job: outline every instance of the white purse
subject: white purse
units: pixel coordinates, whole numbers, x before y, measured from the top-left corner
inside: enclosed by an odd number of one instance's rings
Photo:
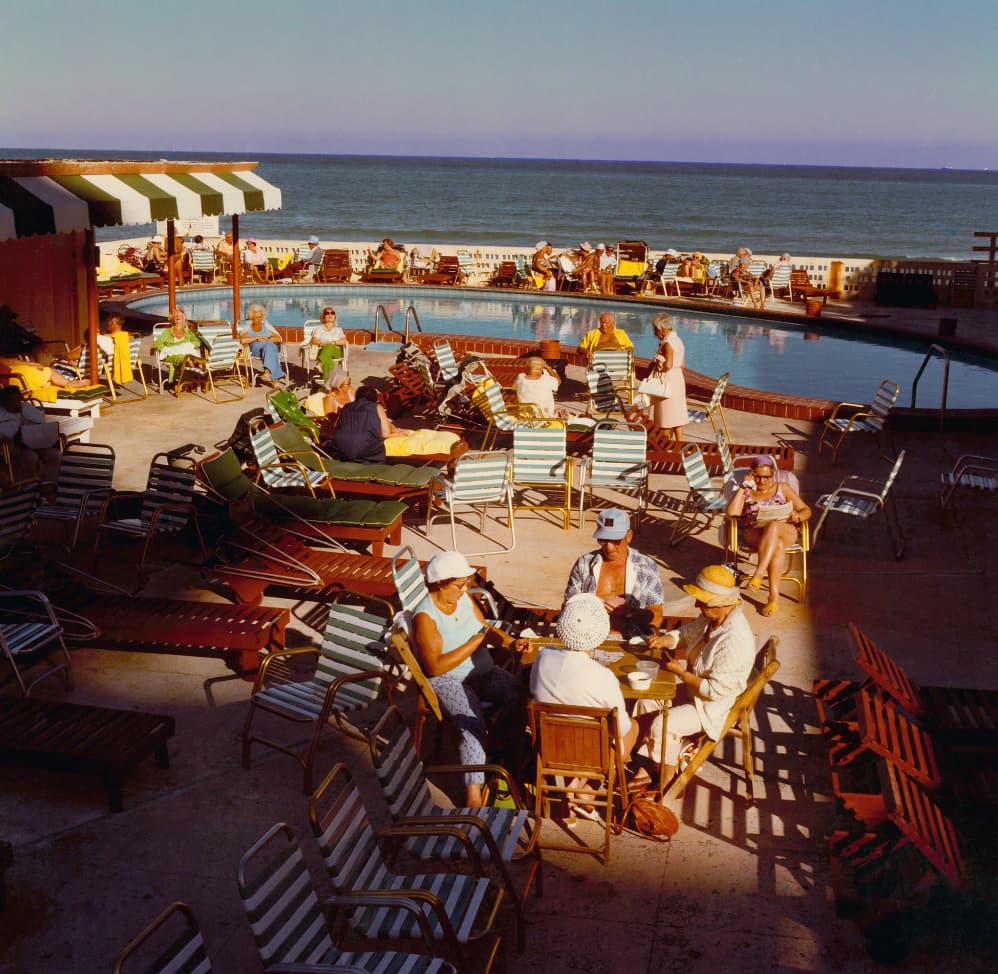
[[[641,380],[636,390],[639,394],[643,394],[653,398],[669,398],[671,393],[668,381],[665,377],[657,373],[651,373],[645,378]]]

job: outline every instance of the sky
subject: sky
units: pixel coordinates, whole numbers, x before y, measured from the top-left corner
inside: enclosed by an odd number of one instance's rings
[[[635,0],[631,2],[431,0],[376,3],[350,0],[180,0],[151,4],[90,0],[36,0],[6,7],[0,80],[0,143],[11,148],[214,151],[243,156],[270,152],[596,159],[998,169],[998,0],[775,0]]]

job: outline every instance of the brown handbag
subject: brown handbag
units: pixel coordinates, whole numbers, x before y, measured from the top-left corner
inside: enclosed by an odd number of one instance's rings
[[[627,812],[633,823],[634,830],[641,836],[661,842],[667,841],[679,831],[679,821],[676,815],[668,808],[651,799],[638,795],[632,799]]]

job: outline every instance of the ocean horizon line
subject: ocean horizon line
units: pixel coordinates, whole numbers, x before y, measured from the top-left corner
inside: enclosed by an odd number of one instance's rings
[[[592,164],[631,167],[637,166],[706,167],[737,169],[834,170],[872,172],[949,173],[990,174],[998,177],[998,171],[989,167],[970,168],[958,166],[942,166],[924,167],[881,165],[851,165],[835,163],[719,162],[704,160],[664,160],[553,156],[487,156],[452,154],[368,153],[345,153],[302,151],[287,152],[249,151],[250,159],[237,152],[193,148],[171,149],[114,149],[102,147],[3,146],[0,152],[37,153],[104,153],[106,159],[127,158],[134,154],[159,158],[176,157],[186,153],[223,157],[229,161],[252,161],[265,158],[270,159],[316,158],[354,160],[372,159],[428,162],[437,161],[541,164]],[[185,156],[174,161],[197,161]]]

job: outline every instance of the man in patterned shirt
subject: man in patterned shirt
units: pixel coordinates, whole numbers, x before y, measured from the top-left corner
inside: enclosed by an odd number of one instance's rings
[[[564,596],[565,601],[579,593],[595,594],[602,599],[610,615],[612,631],[624,637],[645,636],[657,631],[662,621],[664,594],[657,564],[649,557],[629,548],[633,535],[628,514],[620,509],[612,508],[600,512],[594,537],[599,543],[599,549],[580,556],[573,566]]]

